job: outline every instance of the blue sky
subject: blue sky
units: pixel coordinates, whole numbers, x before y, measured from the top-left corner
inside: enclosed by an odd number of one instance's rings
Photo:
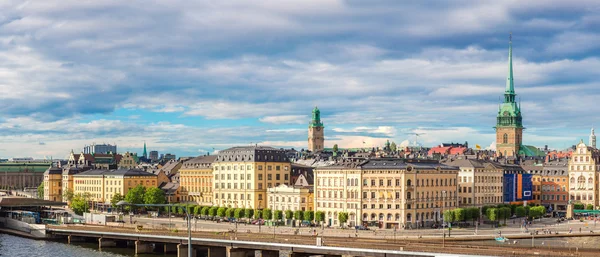
[[[513,33],[515,87],[521,102],[526,130],[523,141],[532,145],[565,148],[588,136],[590,127],[600,125],[595,105],[599,95],[600,5],[597,1],[418,1],[345,1],[323,0],[282,1],[77,1],[0,1],[0,157],[24,156],[64,158],[72,148],[78,152],[86,143],[116,143],[122,151],[140,152],[145,140],[150,150],[175,153],[180,156],[196,156],[212,150],[253,143],[283,147],[306,148],[307,126],[312,108],[319,105],[326,128],[326,146],[359,147],[364,140],[370,146],[380,145],[388,139],[398,142],[415,139],[407,133],[426,133],[418,138],[421,144],[430,146],[449,141],[468,142],[486,147],[492,143],[498,101],[503,92],[507,66],[508,33]]]

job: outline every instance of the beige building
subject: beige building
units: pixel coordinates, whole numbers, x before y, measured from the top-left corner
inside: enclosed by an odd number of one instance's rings
[[[113,196],[117,193],[125,196],[130,189],[140,185],[147,187],[157,187],[157,175],[136,169],[130,169],[128,170],[90,170],[73,175],[73,187],[75,195],[80,194],[84,196],[87,192],[90,196],[90,202],[109,204]]]
[[[349,162],[339,162],[331,166],[319,167],[314,170],[314,185],[315,211],[322,211],[325,215],[325,224],[331,226],[341,226],[338,218],[339,212],[344,212],[348,213],[348,222],[349,226],[354,226],[360,224],[361,210],[361,202],[360,195],[361,189],[360,185],[361,177],[361,173],[360,162]]]
[[[179,170],[180,182],[180,193],[183,201],[194,202],[200,205],[204,205],[208,206],[212,205],[212,199],[213,195],[212,191],[213,183],[213,170],[212,166],[217,156],[215,155],[211,155],[207,156],[200,156],[184,162]]]
[[[57,201],[62,201],[62,171],[59,167],[51,167],[44,172],[44,200]]]
[[[133,169],[137,167],[138,165],[138,159],[137,155],[129,152],[125,152],[127,153],[123,154],[118,164],[119,169]]]
[[[359,224],[384,228],[401,228],[423,226],[429,226],[434,223],[441,222],[444,209],[452,209],[457,207],[457,182],[458,168],[429,161],[407,162],[401,159],[373,159],[361,162],[340,162],[331,166],[316,168],[315,173],[315,194],[316,210],[325,212],[325,224],[333,226],[339,226],[338,215],[341,211],[349,214],[348,225],[353,226]]]
[[[267,189],[267,193],[269,206],[267,207],[273,210],[277,210],[286,211],[286,210],[295,211],[301,210],[302,211],[313,211],[313,198],[314,200],[313,192],[313,188],[310,186],[289,186],[285,184],[282,184],[277,187]]]
[[[459,159],[446,163],[447,165],[452,166],[459,167],[460,170],[458,176],[458,192],[459,196],[458,201],[459,207],[465,208],[472,207],[476,207],[480,208],[484,206],[503,204],[503,170],[488,162],[472,159]]]
[[[362,164],[362,218],[363,224],[385,228],[428,227],[435,223],[441,223],[443,210],[456,208],[458,203],[457,182],[458,168],[431,161],[420,160],[413,162],[406,162],[401,159],[375,159]]]
[[[260,209],[267,208],[268,204],[267,199],[267,189],[281,185],[290,183],[290,177],[291,165],[284,151],[270,147],[260,146],[246,146],[242,147],[235,147],[220,151],[213,165],[213,190],[214,194],[213,201],[213,205],[240,208],[247,208]]]
[[[579,202],[586,205],[591,203],[596,209],[599,205],[598,198],[598,174],[600,162],[600,150],[588,146],[581,140],[572,154],[572,156],[568,164],[569,186],[569,199],[573,202]]]

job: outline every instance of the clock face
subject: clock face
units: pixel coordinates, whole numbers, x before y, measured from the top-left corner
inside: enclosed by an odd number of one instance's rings
[[[508,111],[504,111],[503,115],[505,116],[509,116],[509,112]]]
[[[321,130],[321,127],[316,127],[316,130],[319,131]]]

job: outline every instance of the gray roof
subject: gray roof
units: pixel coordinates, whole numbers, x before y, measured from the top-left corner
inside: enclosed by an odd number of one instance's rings
[[[261,146],[245,146],[241,147],[234,147],[220,151],[215,161],[216,162],[289,162],[288,158],[285,151],[271,147]]]
[[[62,169],[58,167],[51,167],[45,171],[44,174],[45,175],[57,174],[61,174],[62,176]]]
[[[213,162],[217,159],[217,155],[209,155],[207,156],[199,156],[184,162],[181,168],[185,169],[198,168],[203,168],[201,167],[209,168],[211,167]]]
[[[457,159],[444,163],[451,166],[461,167],[480,168],[484,168],[485,166],[483,162],[473,159]]]
[[[407,161],[403,159],[395,158],[383,158],[381,159],[372,159],[366,162],[361,165],[363,169],[405,169],[411,167],[414,169],[421,169],[426,170],[435,169],[439,168],[445,170],[459,170],[458,167],[441,164],[437,162],[429,161]]]
[[[95,169],[83,172],[73,175],[76,176],[109,176],[114,175],[121,176],[156,176],[155,174],[146,172],[142,170],[136,169],[120,169],[114,170],[96,169]]]

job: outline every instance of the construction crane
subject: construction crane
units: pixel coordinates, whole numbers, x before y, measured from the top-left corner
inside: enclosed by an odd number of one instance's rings
[[[410,135],[415,135],[415,145],[418,145],[418,137],[427,133],[416,133],[412,132],[414,133],[404,133]]]

